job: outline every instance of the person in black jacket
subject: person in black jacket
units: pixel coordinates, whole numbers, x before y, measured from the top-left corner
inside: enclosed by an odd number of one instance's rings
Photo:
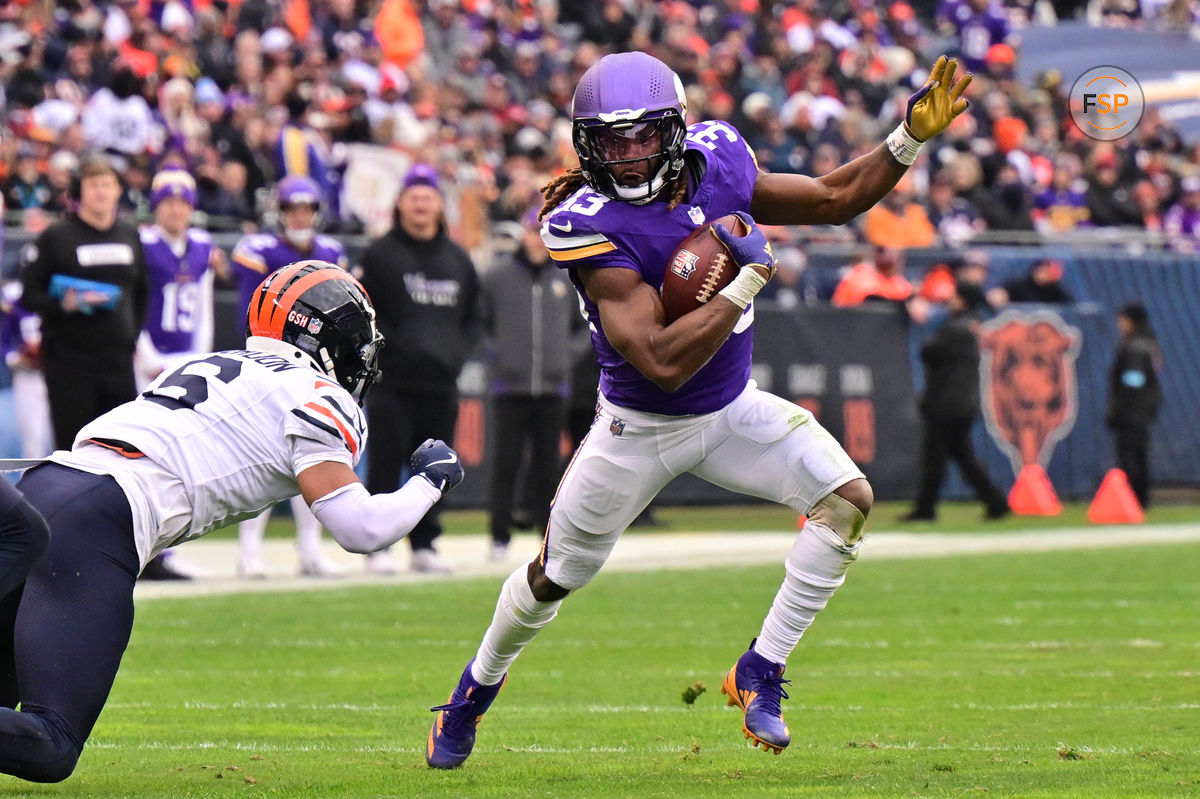
[[[396,224],[388,233],[371,243],[361,255],[358,273],[376,308],[378,326],[388,342],[381,355],[382,380],[371,394],[365,409],[372,429],[366,484],[371,493],[394,491],[399,486],[407,455],[427,438],[453,440],[458,410],[457,376],[480,337],[479,280],[469,255],[449,238],[445,230],[442,196],[436,171],[430,166],[418,163],[405,176],[396,206]],[[449,566],[433,547],[441,527],[436,509],[425,517],[408,536],[413,554],[413,570],[440,573],[449,572]],[[387,552],[368,556],[368,570],[381,574],[395,571]]]
[[[56,449],[71,449],[77,431],[89,421],[136,396],[132,357],[148,306],[148,277],[145,258],[137,229],[116,218],[121,189],[117,173],[107,159],[96,157],[83,161],[75,183],[77,210],[45,229],[36,241],[36,254],[22,271],[22,305],[42,316],[42,353]]]
[[[115,167],[101,155],[83,160],[71,188],[76,210],[45,229],[36,241],[36,252],[22,271],[22,305],[41,316],[42,361],[56,449],[70,450],[80,429],[98,416],[132,399],[137,395],[132,358],[138,336],[144,325],[149,295],[148,272],[138,230],[116,217],[122,189]],[[143,579],[188,579],[160,555],[148,563],[140,574]]]
[[[977,336],[978,320],[975,313],[988,307],[982,289],[975,284],[959,281],[950,303],[950,316],[920,350],[925,372],[925,390],[920,406],[924,428],[919,489],[913,510],[903,517],[902,521],[935,520],[936,507],[948,460],[954,460],[980,500],[985,504],[985,519],[997,519],[1007,515],[1009,510],[1005,497],[990,480],[984,468],[975,455],[970,435],[973,423],[980,414],[980,349]]]
[[[1107,425],[1114,433],[1118,465],[1125,473],[1135,494],[1143,508],[1148,507],[1150,479],[1147,456],[1150,424],[1156,419],[1162,396],[1158,375],[1158,366],[1161,360],[1161,350],[1148,320],[1146,309],[1139,303],[1130,303],[1121,309],[1116,317],[1120,336],[1110,374],[1110,389],[1106,418]]]
[[[493,412],[490,441],[491,478],[489,505],[492,561],[505,559],[510,541],[517,481],[528,445],[529,457],[524,492],[529,513],[528,524],[541,535],[548,524],[551,500],[561,472],[559,447],[567,412],[567,400],[575,354],[582,353],[593,358],[584,320],[579,312],[576,293],[565,271],[551,267],[549,252],[541,238],[535,212],[525,218],[521,243],[513,254],[493,266],[482,279],[484,329],[487,335],[486,355]]]
[[[1062,262],[1052,258],[1040,258],[1031,265],[1026,276],[1005,283],[999,295],[1000,302],[1062,304],[1074,302],[1073,296],[1062,282],[1064,271]]]

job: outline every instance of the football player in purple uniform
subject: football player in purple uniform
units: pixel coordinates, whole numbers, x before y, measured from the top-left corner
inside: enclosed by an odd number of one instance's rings
[[[305,176],[288,176],[279,182],[276,189],[276,201],[280,214],[281,233],[268,232],[248,235],[239,240],[232,253],[233,272],[237,280],[240,307],[247,307],[261,280],[268,274],[288,264],[307,259],[326,261],[345,269],[348,265],[342,245],[334,239],[316,232],[321,206],[321,189],[313,179]],[[298,498],[292,498],[290,505],[296,526],[299,572],[302,576],[324,577],[340,575],[340,571],[321,551],[321,527],[306,504]],[[239,546],[237,569],[239,576],[251,579],[264,577],[266,572],[261,553],[264,536],[270,513],[269,509],[258,517],[241,523],[238,530]]]
[[[871,486],[839,445],[804,408],[758,389],[750,379],[754,296],[770,277],[774,264],[769,245],[751,217],[767,224],[845,224],[887,195],[912,163],[923,141],[942,132],[965,107],[970,75],[955,82],[956,61],[939,58],[924,86],[910,98],[903,123],[875,150],[819,178],[760,172],[743,137],[725,121],[705,121],[686,127],[685,89],[667,65],[641,52],[606,55],[584,73],[573,97],[573,138],[580,165],[546,187],[542,234],[554,260],[568,272],[582,299],[602,373],[597,418],[560,483],[541,550],[531,563],[516,570],[504,583],[491,625],[446,704],[440,706],[427,742],[426,763],[435,768],[457,768],[471,754],[479,721],[498,693],[516,656],[556,614],[562,599],[594,578],[628,524],[669,481],[686,471],[733,491],[786,504],[808,518],[786,559],[786,576],[757,637],[725,677],[722,691],[744,711],[743,731],[755,744],[778,753],[791,742],[781,711],[786,660],[857,556],[864,522],[873,500]],[[716,228],[741,270],[712,301],[666,325],[659,290],[673,250],[693,229],[729,213],[738,213],[751,230],[742,239]]]
[[[140,391],[161,372],[170,370],[195,354],[211,352],[213,335],[212,282],[214,271],[225,270],[224,251],[214,246],[208,232],[188,225],[197,200],[196,183],[189,173],[180,169],[166,169],[156,175],[151,184],[150,205],[155,217],[155,223],[139,230],[146,257],[150,286],[147,316],[135,356],[136,375]]]

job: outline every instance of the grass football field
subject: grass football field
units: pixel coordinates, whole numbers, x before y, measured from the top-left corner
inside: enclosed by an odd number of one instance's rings
[[[0,795],[83,797],[572,797],[941,796],[1123,797],[1200,795],[1200,617],[1199,544],[1180,544],[1086,551],[898,560],[862,560],[790,660],[787,714],[793,745],[779,757],[746,746],[737,713],[719,693],[720,679],[755,634],[782,575],[782,566],[631,574],[605,573],[565,603],[559,617],[518,660],[509,683],[484,721],[473,757],[457,772],[429,771],[422,760],[432,706],[444,701],[491,616],[500,579],[141,602],[132,642],[104,713],[74,775],[63,785],[38,786],[0,776]],[[697,682],[708,688],[689,706],[681,695]]]

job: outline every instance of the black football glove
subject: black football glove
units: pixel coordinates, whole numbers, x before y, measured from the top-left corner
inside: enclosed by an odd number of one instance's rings
[[[734,213],[745,225],[748,231],[745,236],[736,236],[723,225],[718,223],[712,226],[714,234],[727,248],[734,261],[739,267],[750,266],[760,266],[767,274],[768,278],[774,274],[776,265],[771,246],[762,232],[749,214],[740,211]]]
[[[465,473],[457,453],[443,441],[431,438],[426,440],[410,457],[409,464],[411,473],[426,480],[444,495],[464,480]]]

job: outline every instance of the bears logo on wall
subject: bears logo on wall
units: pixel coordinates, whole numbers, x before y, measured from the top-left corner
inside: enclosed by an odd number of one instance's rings
[[[1031,312],[1008,311],[981,326],[980,333],[982,356],[981,381],[984,417],[989,433],[1013,464],[1015,474],[1029,464],[1048,465],[1055,447],[1074,427],[1078,410],[1076,364],[1082,337],[1080,330],[1068,324],[1057,313],[1042,310]]]

